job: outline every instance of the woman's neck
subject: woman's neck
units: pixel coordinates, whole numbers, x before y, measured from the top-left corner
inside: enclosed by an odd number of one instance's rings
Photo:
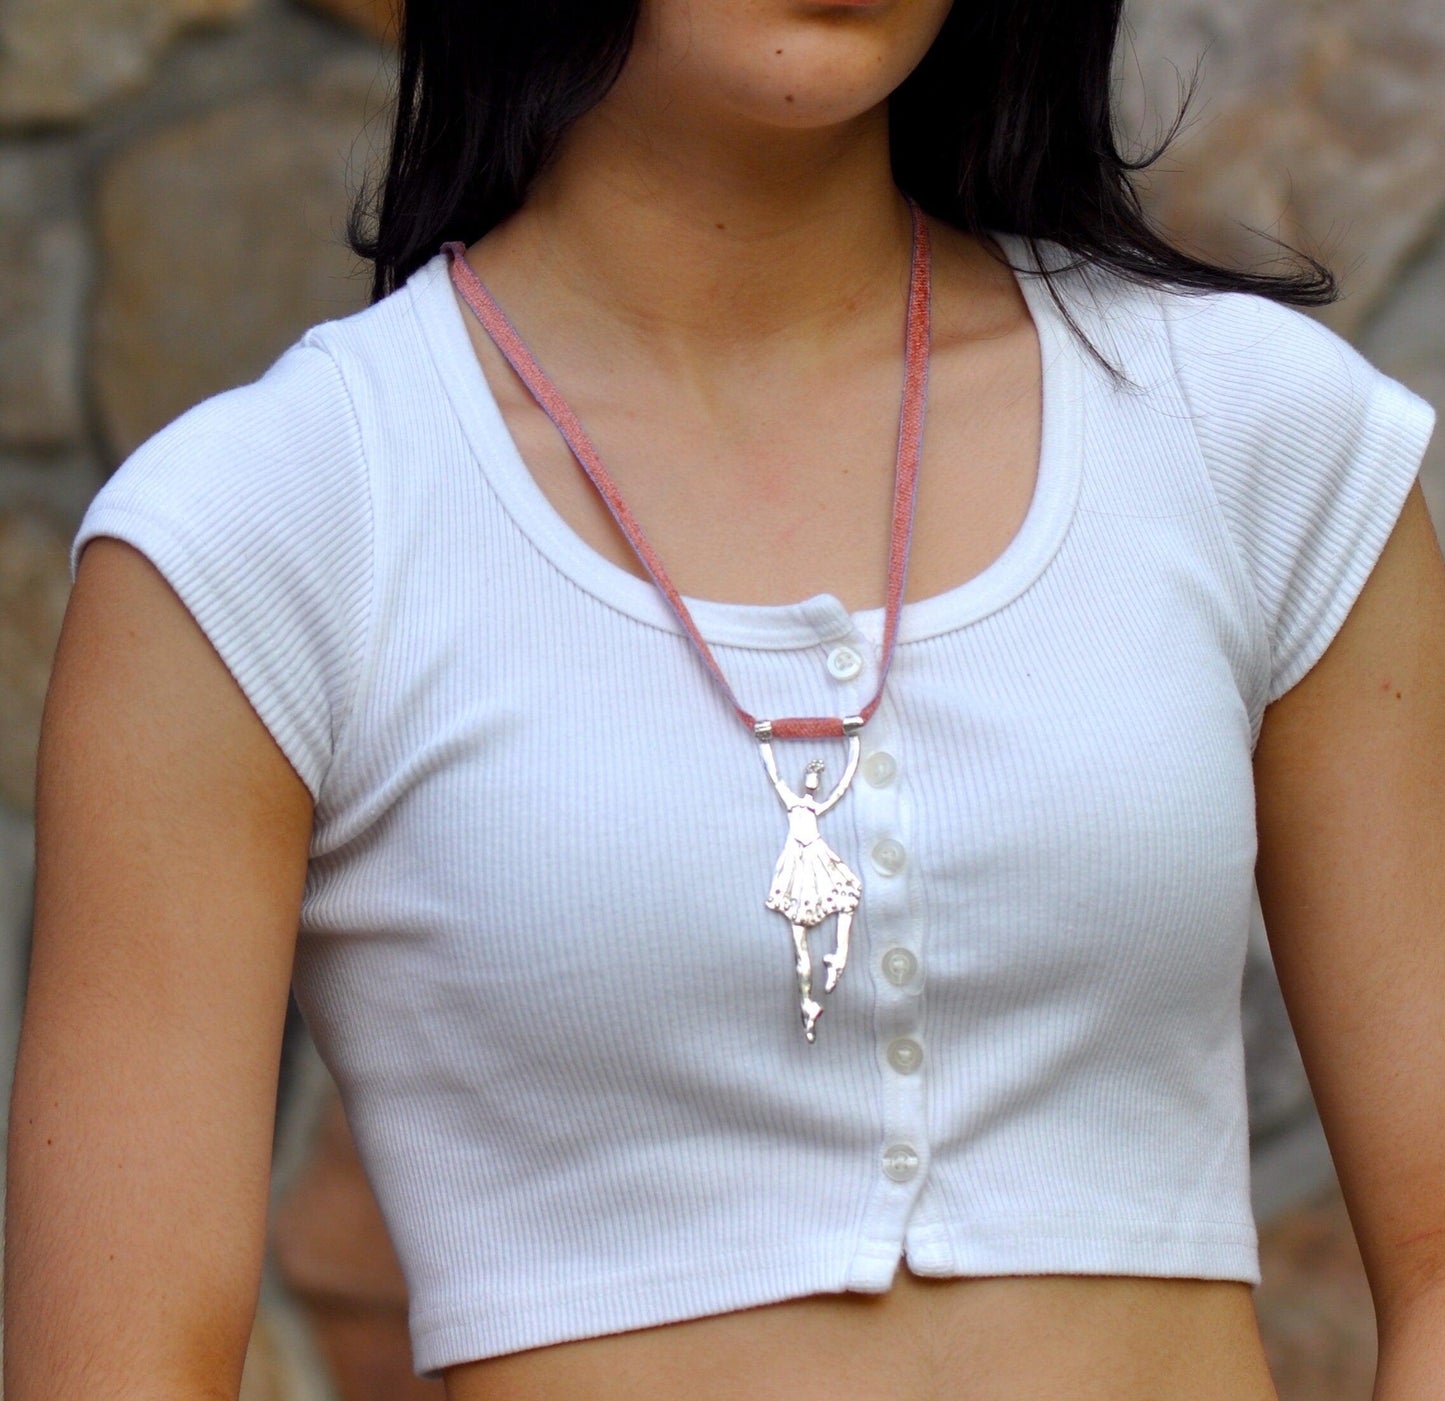
[[[572,127],[558,158],[539,179],[524,208],[481,241],[478,267],[485,279],[489,265],[520,294],[526,267],[525,303],[541,320],[587,308],[609,321],[609,332],[634,342],[627,350],[664,363],[674,372],[711,369],[742,356],[766,360],[827,348],[847,332],[863,330],[875,315],[897,321],[906,292],[911,241],[908,209],[892,180],[885,109],[877,108],[839,129],[742,129],[690,112],[669,120],[665,111],[638,112],[626,91],[616,92]],[[507,287],[493,284],[505,306]]]

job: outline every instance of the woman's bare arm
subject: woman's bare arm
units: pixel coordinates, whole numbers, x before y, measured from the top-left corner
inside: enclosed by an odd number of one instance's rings
[[[1382,1346],[1377,1399],[1437,1395],[1445,1377],[1445,571],[1418,486],[1356,606],[1319,665],[1268,710],[1256,757],[1260,838],[1259,887],[1279,975],[1363,1253],[1378,1316]]]
[[[279,1053],[312,821],[311,797],[180,600],[145,558],[123,542],[101,537],[84,551],[63,628],[44,713],[37,798],[37,886],[33,953],[10,1122],[6,1216],[4,1392],[8,1400],[236,1397],[259,1288]]]

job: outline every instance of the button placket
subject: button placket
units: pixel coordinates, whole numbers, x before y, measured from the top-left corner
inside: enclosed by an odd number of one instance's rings
[[[864,872],[866,924],[875,994],[873,1032],[881,1085],[882,1118],[877,1148],[878,1230],[895,1229],[901,1242],[913,1204],[926,1179],[929,1148],[926,1114],[927,1047],[921,1024],[922,961],[918,951],[910,895],[915,866],[908,796],[906,748],[891,724],[887,697],[863,732],[864,752],[860,765],[857,806],[860,844],[870,867]]]
[[[873,1184],[866,1209],[864,1235],[850,1273],[860,1287],[869,1287],[881,1260],[891,1269],[903,1248],[912,1214],[926,1189],[931,1148],[926,1113],[927,1044],[921,1030],[923,971],[910,891],[915,868],[909,796],[908,748],[894,726],[892,686],[862,732],[862,753],[852,798],[857,852],[863,863],[862,946],[857,949],[872,984],[874,1054],[879,1086],[878,1117],[870,1170]],[[900,984],[885,972],[884,959],[897,950],[886,966],[908,975]],[[877,661],[877,643],[871,642],[870,655]],[[882,867],[876,856],[882,842]]]

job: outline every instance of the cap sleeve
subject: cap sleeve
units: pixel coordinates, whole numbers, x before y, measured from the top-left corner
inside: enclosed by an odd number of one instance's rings
[[[1271,665],[1267,701],[1278,699],[1312,669],[1342,626],[1394,527],[1419,468],[1434,425],[1434,409],[1399,383],[1377,370],[1339,336],[1302,313],[1256,295],[1170,296],[1168,313],[1175,366],[1222,510],[1257,596],[1269,638]]]
[[[70,548],[72,580],[84,545],[97,536],[119,537],[147,556],[180,597],[309,791],[317,800],[356,687],[370,606],[372,562],[370,489],[355,416],[337,366],[326,349],[303,338],[255,382],[205,400],[154,435],[128,457],[92,500]]]

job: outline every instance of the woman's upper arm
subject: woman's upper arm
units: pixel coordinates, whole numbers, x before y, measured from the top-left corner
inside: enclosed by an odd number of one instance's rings
[[[1445,1292],[1445,568],[1417,485],[1362,593],[1321,660],[1267,710],[1255,759],[1260,841],[1259,887],[1280,979],[1358,1234],[1385,1336],[1423,1295]]]
[[[67,612],[46,702],[38,768],[35,939],[11,1115],[6,1220],[5,1391],[14,1398],[236,1395],[260,1277],[279,1052],[311,831],[313,799],[180,599],[141,553],[118,540],[98,537],[85,549]]]

